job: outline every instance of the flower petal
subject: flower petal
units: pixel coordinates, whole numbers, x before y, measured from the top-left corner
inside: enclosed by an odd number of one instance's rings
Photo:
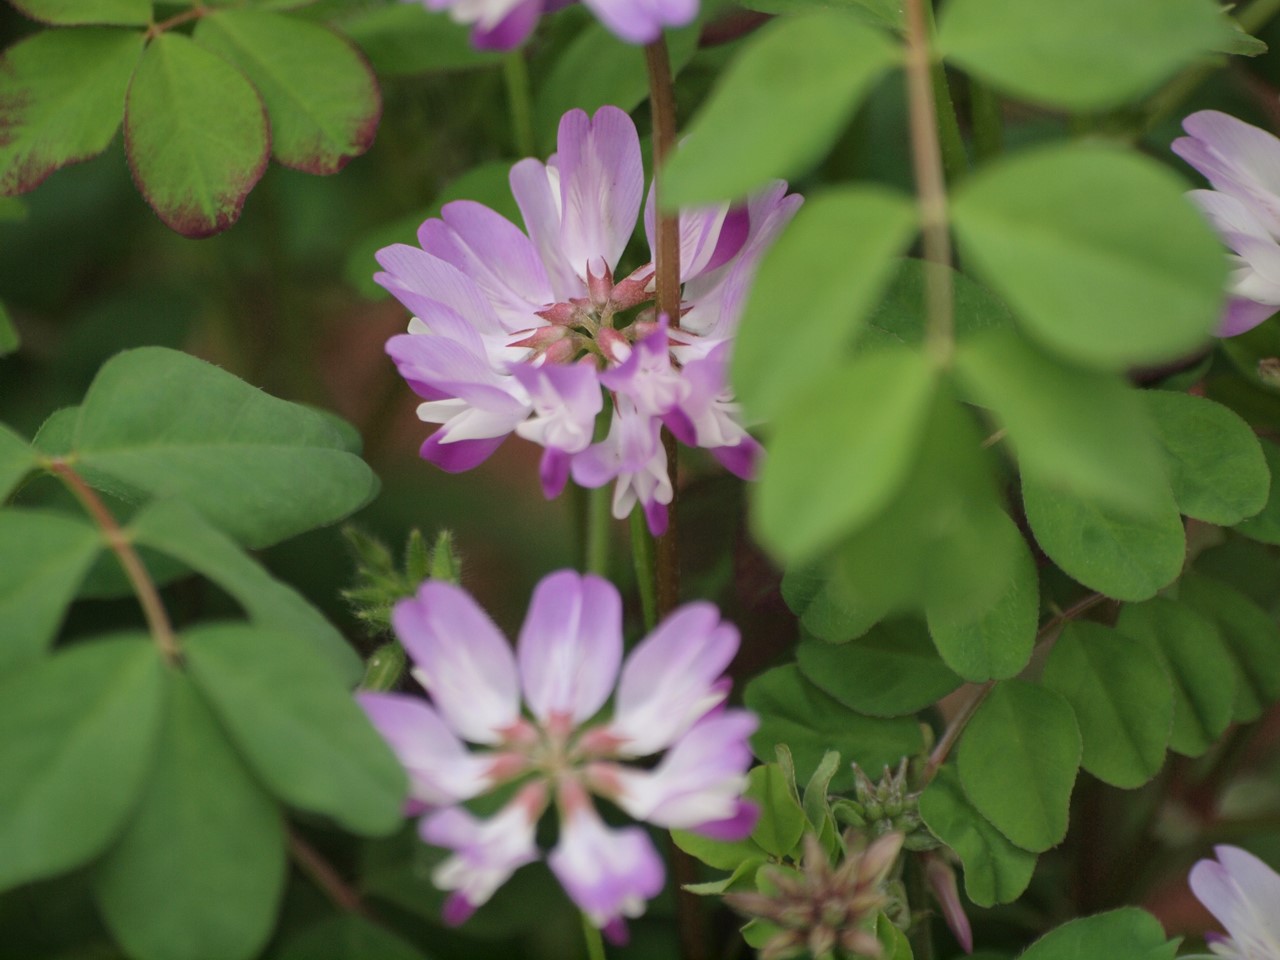
[[[662,861],[645,831],[638,827],[615,829],[606,827],[588,803],[568,816],[563,824],[559,841],[548,857],[548,863],[567,893],[593,924],[603,929],[623,917],[638,917],[644,912],[646,901],[661,892],[664,882],[664,869]]]
[[[546,267],[556,302],[565,302],[571,299],[584,297],[587,292],[585,284],[568,262],[562,243],[561,202],[559,190],[559,171],[553,162],[545,165],[536,159],[528,158],[512,166],[509,177],[510,185],[530,238]]]
[[[543,7],[542,0],[523,0],[491,28],[475,27],[470,35],[474,48],[485,50],[506,51],[514,49],[522,44],[532,32],[541,15]]]

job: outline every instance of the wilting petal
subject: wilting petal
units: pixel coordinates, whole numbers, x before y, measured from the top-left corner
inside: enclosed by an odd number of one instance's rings
[[[1227,930],[1236,947],[1244,957],[1272,958],[1280,956],[1280,912],[1276,909],[1280,901],[1280,876],[1258,858],[1239,848],[1221,845],[1214,848],[1218,860],[1201,860],[1193,867],[1189,878],[1192,891]]]
[[[718,682],[738,649],[739,637],[736,627],[721,621],[718,610],[711,603],[697,602],[679,607],[631,652],[620,676],[613,722],[609,725],[609,732],[625,742],[620,750],[627,756],[644,756],[666,747],[727,696],[727,686]]]
[[[519,689],[515,659],[505,638],[469,594],[457,586],[443,581],[426,581],[415,597],[397,602],[392,617],[395,632],[415,665],[413,675],[425,686],[442,717],[460,736],[474,743],[495,743],[502,739],[501,731],[512,726],[519,718]]]
[[[617,766],[613,772],[620,786],[615,802],[631,816],[665,827],[687,829],[731,819],[742,813],[738,803],[746,784],[745,772],[753,762],[748,739],[758,725],[757,717],[747,711],[729,710],[705,718],[681,737],[652,771]]]
[[[490,785],[486,772],[491,764],[489,758],[470,753],[433,709],[420,698],[399,694],[366,692],[357,695],[357,700],[374,726],[387,742],[410,776],[410,797],[430,806],[450,804],[476,796]]]
[[[546,576],[536,587],[518,642],[517,655],[525,699],[534,715],[544,721],[554,715],[568,718],[574,727],[597,712],[608,698],[616,682],[622,651],[622,602],[614,585],[599,577],[566,570]]]

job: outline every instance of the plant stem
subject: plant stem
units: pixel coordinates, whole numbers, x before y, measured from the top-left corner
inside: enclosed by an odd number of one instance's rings
[[[587,947],[588,960],[606,960],[606,955],[600,931],[585,914],[581,914],[583,932]]]
[[[1003,152],[1003,119],[1000,98],[988,85],[974,78],[969,79],[969,95],[974,149],[978,161],[992,160]]]
[[[948,80],[944,63],[940,60],[934,60],[930,69],[933,100],[938,114],[937,121],[942,161],[947,183],[954,185],[969,172],[969,162]],[[936,33],[932,2],[925,2],[923,12],[925,18],[926,40],[930,44]]]
[[[951,257],[946,188],[938,130],[938,113],[933,91],[932,58],[929,48],[929,23],[924,0],[905,0],[907,47],[905,60],[913,168],[915,176],[926,273],[925,303],[927,316],[926,346],[938,366],[948,366],[953,350],[953,281],[950,267]]]
[[[513,143],[518,154],[523,157],[530,157],[537,154],[528,68],[522,52],[515,49],[504,58],[503,71],[512,128]]]
[[[174,666],[180,662],[181,656],[174,631],[155,584],[129,538],[93,488],[63,458],[52,458],[45,463],[46,468],[62,480],[99,527],[107,544],[116,555],[132,587],[142,609],[152,637],[166,662]]]
[[[372,918],[358,891],[348,884],[328,861],[295,832],[291,830],[288,835],[289,853],[296,865],[328,898],[338,909],[370,919]]]
[[[611,487],[606,485],[587,491],[587,504],[585,556],[585,571],[602,576],[607,576],[609,563],[609,538],[612,518],[610,508]]]
[[[1280,0],[1255,0],[1251,4],[1236,15],[1236,20],[1246,33],[1254,34],[1267,24],[1273,17],[1280,13]]]
[[[648,529],[643,509],[638,504],[633,510],[630,517],[630,532],[635,573],[640,596],[644,623],[646,631],[651,631],[657,625],[657,614],[653,540]]]

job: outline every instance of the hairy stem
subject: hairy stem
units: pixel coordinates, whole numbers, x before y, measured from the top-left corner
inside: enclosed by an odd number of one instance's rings
[[[115,554],[130,583],[142,609],[151,635],[166,662],[176,665],[180,660],[180,652],[174,631],[155,584],[129,539],[99,496],[65,459],[53,458],[46,463],[47,468],[63,482],[83,506],[100,529],[106,542]]]
[[[533,120],[533,113],[528,70],[522,51],[515,49],[504,58],[503,71],[511,122],[513,142],[517,152],[522,157],[531,157],[537,153]]]
[[[929,22],[924,0],[905,0],[907,47],[905,60],[913,168],[915,177],[926,272],[925,302],[927,317],[926,346],[938,365],[949,364],[953,350],[953,288],[946,188],[938,129],[938,112],[934,97],[932,56],[929,47]]]

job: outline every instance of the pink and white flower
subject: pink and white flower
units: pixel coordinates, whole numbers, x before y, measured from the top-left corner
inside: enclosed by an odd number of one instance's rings
[[[1280,954],[1280,876],[1256,856],[1234,846],[1220,845],[1215,848],[1216,859],[1200,860],[1191,871],[1189,880],[1192,891],[1226,929],[1228,937],[1209,933],[1210,948],[1215,954],[1228,960],[1275,960]]]
[[[738,208],[726,204],[682,213],[679,219],[683,297],[679,319],[654,315],[653,262],[644,263],[617,281],[620,263],[641,214],[644,189],[639,135],[626,112],[605,106],[592,117],[577,109],[561,118],[557,152],[545,163],[529,158],[514,165],[509,180],[528,233],[479,203],[457,200],[421,226],[418,247],[398,244],[379,251],[377,280],[415,314],[408,333],[391,338],[386,347],[402,376],[421,397],[419,418],[440,425],[421,447],[422,456],[448,471],[466,471],[482,462],[513,432],[544,447],[540,474],[545,495],[557,496],[569,477],[586,487],[615,483],[614,516],[623,517],[639,502],[656,534],[666,529],[666,507],[673,495],[660,431],[664,425],[684,444],[705,448],[737,475],[751,477],[761,449],[745,427],[726,376],[743,302],[760,258],[802,200],[779,181]],[[608,395],[612,409],[607,435],[596,442],[593,428]],[[646,235],[653,235],[653,191],[644,215]]]
[[[576,905],[612,938],[624,936],[626,918],[638,916],[664,885],[663,862],[643,828],[606,826],[596,809],[592,795],[604,798],[639,821],[693,831],[719,839],[741,839],[752,830],[758,811],[741,796],[752,757],[746,741],[757,725],[751,713],[723,707],[730,688],[724,672],[738,648],[738,632],[708,603],[693,603],[677,609],[623,659],[621,599],[611,583],[595,576],[560,570],[539,582],[514,650],[469,594],[448,582],[430,581],[392,612],[395,629],[430,700],[397,693],[361,693],[360,704],[409,772],[411,803],[421,813],[420,834],[425,841],[453,852],[433,873],[433,882],[450,893],[444,912],[449,922],[461,923],[520,867],[539,858],[534,833],[541,817],[553,804],[559,812],[560,837],[547,862]],[[495,815],[482,820],[460,805],[510,783],[517,787],[512,799]],[[662,754],[657,763],[643,769],[632,762]],[[613,711],[599,717],[612,696]]]
[[[422,0],[427,9],[434,11],[447,10],[456,22],[471,25],[471,42],[477,49],[510,50],[522,44],[534,30],[541,16],[566,6],[570,0]],[[698,0],[583,0],[584,5],[618,38],[632,44],[648,44],[658,39],[665,27],[680,27],[690,24],[698,14]]]
[[[1217,334],[1227,338],[1250,330],[1280,310],[1280,139],[1263,130],[1221,112],[1208,110],[1189,115],[1182,123],[1189,136],[1174,140],[1172,150],[1208,179],[1214,189],[1191,191],[1189,195],[1201,208],[1232,252],[1231,294]]]

